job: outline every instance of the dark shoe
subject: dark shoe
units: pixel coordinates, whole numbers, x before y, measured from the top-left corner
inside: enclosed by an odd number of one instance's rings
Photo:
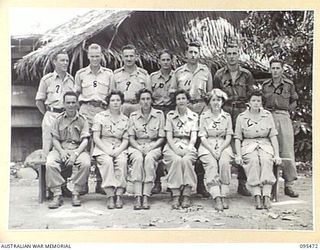
[[[102,187],[101,186],[101,182],[97,182],[96,185],[96,187],[95,192],[101,194],[106,195],[106,193]]]
[[[142,197],[140,196],[136,196],[136,201],[133,208],[135,210],[141,210],[142,208],[142,199],[141,201]]]
[[[247,186],[243,184],[239,184],[238,187],[238,188],[237,192],[242,195],[245,196],[251,196],[251,195],[250,191],[245,187]]]
[[[123,204],[122,197],[120,195],[116,195],[116,199],[115,206],[118,210],[119,209],[123,208]]]
[[[221,197],[217,197],[214,199],[215,203],[214,208],[218,211],[223,211],[223,206],[222,202]]]
[[[229,205],[226,198],[225,197],[221,197],[221,198],[223,209],[229,209]]]
[[[182,200],[181,205],[182,208],[187,208],[191,206],[191,204],[190,197],[188,196],[182,196]]]
[[[255,195],[255,206],[257,210],[259,210],[263,209],[263,207],[261,203],[261,196],[259,195]]]
[[[48,207],[50,209],[56,209],[60,207],[62,205],[63,201],[61,198],[61,196],[54,196],[52,200],[52,201],[49,202]]]
[[[203,178],[202,180],[198,180],[199,182],[197,186],[197,194],[203,195],[201,196],[204,198],[210,198],[211,196],[209,192],[207,191],[205,186],[203,182]]]
[[[110,209],[114,209],[115,207],[114,196],[111,196],[107,198],[107,208]]]
[[[72,193],[66,186],[62,186],[61,189],[62,193],[62,197],[71,198],[72,197]]]
[[[161,187],[161,182],[156,182],[155,181],[154,186],[151,191],[152,194],[157,194],[161,193],[162,188]]]
[[[296,198],[299,197],[299,194],[292,189],[292,187],[285,187],[284,193],[286,193],[284,194],[292,198]]]
[[[271,207],[270,198],[269,196],[263,196],[263,205],[264,209],[268,209],[268,211]]]
[[[172,207],[172,209],[179,209],[180,205],[180,196],[173,196],[173,200],[171,205]]]
[[[79,195],[72,195],[72,206],[81,206],[81,202],[79,198]]]
[[[150,210],[150,206],[148,200],[148,196],[144,195],[143,198],[142,205],[142,209],[148,210],[149,208]]]

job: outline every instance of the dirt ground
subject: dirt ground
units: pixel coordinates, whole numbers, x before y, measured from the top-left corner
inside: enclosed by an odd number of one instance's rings
[[[283,194],[283,180],[280,178],[280,191],[279,202],[273,202],[271,210],[256,210],[253,205],[253,198],[240,196],[236,192],[237,184],[236,175],[232,176],[231,190],[229,198],[231,208],[219,213],[214,210],[212,199],[204,199],[197,195],[192,196],[193,206],[187,209],[172,210],[170,204],[171,198],[169,193],[163,193],[151,196],[151,210],[133,210],[133,197],[127,194],[124,198],[124,208],[119,210],[107,210],[106,205],[106,199],[104,195],[91,193],[81,197],[82,207],[72,207],[70,198],[64,198],[64,203],[59,209],[51,210],[47,209],[47,202],[38,204],[38,180],[11,178],[9,229],[15,230],[28,229],[81,229],[119,229],[126,228],[157,229],[172,228],[183,229],[246,229],[279,230],[313,230],[312,177],[300,174],[295,188],[300,194],[299,198],[291,198]]]

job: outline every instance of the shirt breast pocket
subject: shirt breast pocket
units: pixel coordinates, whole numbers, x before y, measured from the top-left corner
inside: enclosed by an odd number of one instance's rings
[[[284,90],[282,94],[282,97],[286,99],[289,99],[291,95],[289,90]]]
[[[159,128],[155,126],[152,126],[148,128],[148,130],[149,138],[154,139],[158,137],[158,134]]]
[[[98,89],[99,94],[104,95],[102,96],[106,96],[109,92],[110,86],[109,82],[99,82]]]
[[[51,84],[48,88],[47,93],[48,91],[48,98],[50,101],[54,101],[59,100],[62,92],[62,86],[59,84]]]
[[[83,96],[90,96],[94,93],[93,86],[94,83],[90,82],[83,82],[82,85],[82,92]]]

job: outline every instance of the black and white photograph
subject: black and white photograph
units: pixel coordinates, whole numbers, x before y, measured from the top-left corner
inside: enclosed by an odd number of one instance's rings
[[[231,230],[263,232],[315,232],[315,188],[313,151],[314,9],[262,10],[183,10],[80,8],[11,8],[9,14],[11,57],[11,118],[10,181],[8,231],[35,230],[43,232],[54,230],[122,230],[130,229],[153,230]]]

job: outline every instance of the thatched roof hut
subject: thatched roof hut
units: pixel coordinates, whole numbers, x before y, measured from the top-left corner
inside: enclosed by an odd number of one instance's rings
[[[151,71],[157,69],[157,53],[160,49],[167,48],[173,51],[176,56],[176,64],[180,65],[184,59],[184,51],[188,42],[192,40],[198,40],[202,45],[201,54],[206,63],[215,71],[224,64],[223,55],[224,42],[231,38],[241,39],[237,30],[241,21],[247,16],[247,12],[215,11],[140,11],[118,10],[93,10],[83,15],[79,16],[64,24],[47,32],[40,38],[37,49],[22,58],[16,65],[16,69],[20,78],[36,81],[43,75],[52,70],[51,57],[55,52],[63,48],[67,50],[71,58],[70,71],[73,75],[80,68],[86,66],[88,62],[85,51],[90,44],[94,42],[100,44],[103,48],[104,60],[103,64],[113,69],[120,67],[121,63],[120,51],[122,46],[129,43],[134,44],[138,49],[140,56],[139,64]],[[249,68],[263,69],[263,65],[250,61],[244,53],[242,59],[243,64]]]

